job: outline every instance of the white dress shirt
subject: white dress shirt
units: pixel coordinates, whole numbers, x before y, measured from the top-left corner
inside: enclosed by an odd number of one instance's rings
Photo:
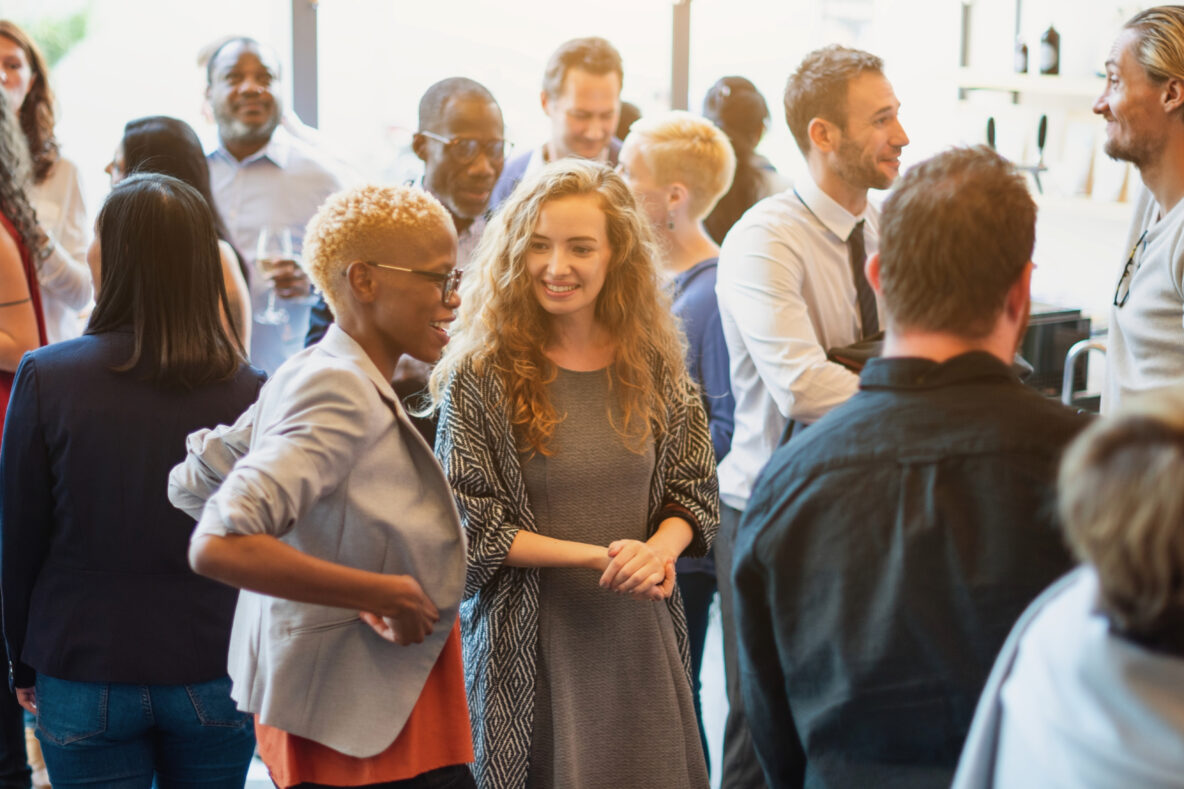
[[[31,200],[42,228],[56,243],[49,257],[37,264],[38,281],[41,289],[42,307],[48,342],[52,343],[79,337],[83,327],[78,313],[89,304],[93,294],[92,277],[86,259],[91,237],[91,230],[83,200],[78,168],[71,160],[63,157],[54,164],[45,180],[31,189]]]
[[[732,449],[719,466],[721,500],[736,509],[744,510],[757,476],[776,448],[789,418],[808,425],[853,395],[858,390],[858,375],[826,359],[826,349],[855,343],[862,337],[855,285],[846,242],[857,222],[863,219],[866,251],[869,257],[878,250],[879,210],[869,202],[861,216],[852,215],[807,178],[794,188],[757,202],[733,227],[722,244],[717,277],[717,292],[736,404]]]
[[[275,130],[268,145],[240,162],[222,146],[208,155],[212,192],[235,245],[251,270],[250,287],[253,314],[257,316],[266,309],[270,287],[266,278],[254,265],[259,232],[266,225],[290,228],[295,253],[299,254],[306,224],[327,197],[342,188],[342,182],[330,159],[280,127]],[[288,322],[278,326],[255,322],[251,332],[251,363],[272,375],[284,360],[302,348],[308,328],[311,299],[276,299],[277,306],[288,314]]]

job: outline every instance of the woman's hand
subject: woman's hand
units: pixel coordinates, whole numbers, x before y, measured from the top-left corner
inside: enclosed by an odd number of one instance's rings
[[[655,589],[660,589],[666,580],[667,575],[673,576],[673,568],[667,573],[667,564],[672,565],[672,559],[659,553],[653,546],[641,541],[627,539],[613,542],[608,546],[608,554],[610,561],[600,580],[600,586],[617,592],[628,593],[639,599],[656,599],[648,594]]]
[[[434,624],[439,620],[439,611],[423,591],[417,581],[409,575],[391,576],[376,600],[373,611],[360,611],[360,618],[381,637],[396,644],[403,645],[422,643],[426,637],[432,633]]]
[[[16,688],[15,693],[19,705],[25,710],[31,714],[36,715],[37,711],[36,693],[34,687]]]

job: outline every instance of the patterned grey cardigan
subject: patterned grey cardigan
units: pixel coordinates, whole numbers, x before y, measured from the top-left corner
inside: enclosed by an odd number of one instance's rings
[[[506,555],[518,529],[536,530],[536,523],[523,480],[519,453],[505,402],[505,390],[499,375],[491,371],[479,376],[466,364],[450,380],[439,414],[436,453],[453,488],[468,542],[468,569],[461,619],[466,684],[475,748],[475,776],[480,789],[522,789],[526,785],[532,736],[535,693],[539,579],[537,570],[502,566]],[[718,528],[718,489],[713,448],[699,396],[677,392],[667,376],[661,377],[668,410],[668,430],[655,440],[655,469],[649,493],[650,533],[669,515],[677,513],[692,523],[694,536],[684,555],[700,556],[708,552]],[[669,605],[685,667],[689,670],[685,614],[676,588]]]

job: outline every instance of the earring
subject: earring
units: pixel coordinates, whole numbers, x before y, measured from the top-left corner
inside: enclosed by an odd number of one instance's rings
[[[673,211],[668,209],[667,224],[666,222],[668,230],[674,230],[675,226]]]

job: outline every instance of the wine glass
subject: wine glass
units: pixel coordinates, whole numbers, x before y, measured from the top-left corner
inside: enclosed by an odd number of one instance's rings
[[[257,269],[266,280],[268,275],[294,260],[291,230],[287,226],[265,225],[260,230],[257,242],[255,262]],[[270,282],[266,308],[255,315],[255,321],[261,324],[278,326],[289,322],[288,312],[277,305],[277,297],[275,282]]]

